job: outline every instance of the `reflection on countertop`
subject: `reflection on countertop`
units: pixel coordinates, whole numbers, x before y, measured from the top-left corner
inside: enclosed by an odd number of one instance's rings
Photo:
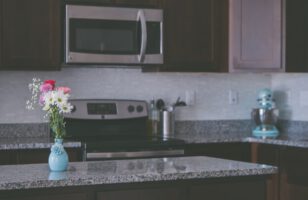
[[[180,180],[199,179],[242,176],[246,176],[265,175],[277,173],[277,168],[272,166],[248,163],[221,159],[206,157],[175,157],[171,158],[162,158],[142,159],[120,160],[103,161],[81,162],[69,163],[69,169],[65,172],[50,172],[47,164],[13,165],[8,165],[0,166],[0,190],[26,189],[59,187],[70,186],[77,186],[126,183],[134,183],[158,181],[171,181]]]

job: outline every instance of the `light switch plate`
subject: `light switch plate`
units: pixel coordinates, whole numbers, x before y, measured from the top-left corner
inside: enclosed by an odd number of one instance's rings
[[[234,90],[229,90],[229,104],[232,105],[238,104],[238,92]]]

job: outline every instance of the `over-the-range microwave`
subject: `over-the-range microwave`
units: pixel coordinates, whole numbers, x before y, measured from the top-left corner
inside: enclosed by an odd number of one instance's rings
[[[73,63],[84,64],[96,64],[100,63],[109,64],[159,64],[163,63],[163,11],[160,9],[113,7],[109,7],[88,5],[73,5],[67,4],[65,7],[65,62],[69,64]]]

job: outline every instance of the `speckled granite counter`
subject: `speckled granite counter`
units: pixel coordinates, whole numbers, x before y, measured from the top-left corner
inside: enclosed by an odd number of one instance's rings
[[[8,150],[27,149],[37,149],[50,148],[53,143],[53,139],[45,137],[39,138],[41,137],[36,137],[32,138],[30,137],[26,137],[24,138],[20,137],[18,138],[0,138],[0,150]],[[81,146],[81,142],[79,141],[64,141],[64,146],[67,148],[80,148]]]
[[[281,136],[275,139],[264,139],[252,137],[243,137],[235,135],[235,136],[231,135],[225,136],[227,135],[223,135],[212,137],[208,137],[204,135],[189,135],[185,136],[181,135],[176,138],[183,139],[186,143],[187,144],[198,144],[219,143],[225,143],[240,142],[244,142],[268,144],[293,147],[308,148],[308,139],[305,137],[291,137],[284,135]]]
[[[102,161],[70,163],[68,171],[59,173],[49,171],[47,164],[13,165],[0,166],[0,190],[26,189],[43,188],[70,186],[76,186],[129,183],[134,183],[158,181],[196,179],[202,179],[224,177],[244,176],[265,175],[277,173],[277,168],[271,166],[247,163],[207,157],[176,157],[174,158],[165,158],[125,160]]]
[[[252,142],[257,143],[279,145],[284,146],[295,147],[308,148],[308,139],[304,137],[291,138],[286,136],[279,137],[276,139],[263,139],[251,137],[243,137],[235,135],[235,136],[231,135],[227,136],[226,135],[222,135],[214,137],[210,137],[203,135],[190,135],[184,136],[183,135],[175,138],[183,139],[186,144],[199,144],[218,143],[222,143],[245,142]],[[38,137],[32,138],[27,137],[25,138],[0,138],[0,150],[6,150],[29,149],[37,149],[50,148],[54,141],[50,138],[36,138]],[[63,145],[67,148],[79,148],[83,145],[80,141],[65,141]]]

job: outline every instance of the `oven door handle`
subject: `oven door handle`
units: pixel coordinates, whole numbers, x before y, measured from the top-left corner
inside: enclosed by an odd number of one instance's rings
[[[126,152],[100,152],[90,153],[86,153],[86,159],[88,160],[112,158],[137,158],[146,157],[165,156],[177,156],[184,155],[184,150],[182,149],[179,149],[175,150],[164,150],[150,151],[146,151]]]
[[[138,56],[138,60],[140,63],[144,61],[145,53],[146,53],[147,43],[147,27],[145,15],[143,10],[139,10],[138,13],[137,17],[137,21],[140,21],[141,25],[141,41],[140,54]]]

